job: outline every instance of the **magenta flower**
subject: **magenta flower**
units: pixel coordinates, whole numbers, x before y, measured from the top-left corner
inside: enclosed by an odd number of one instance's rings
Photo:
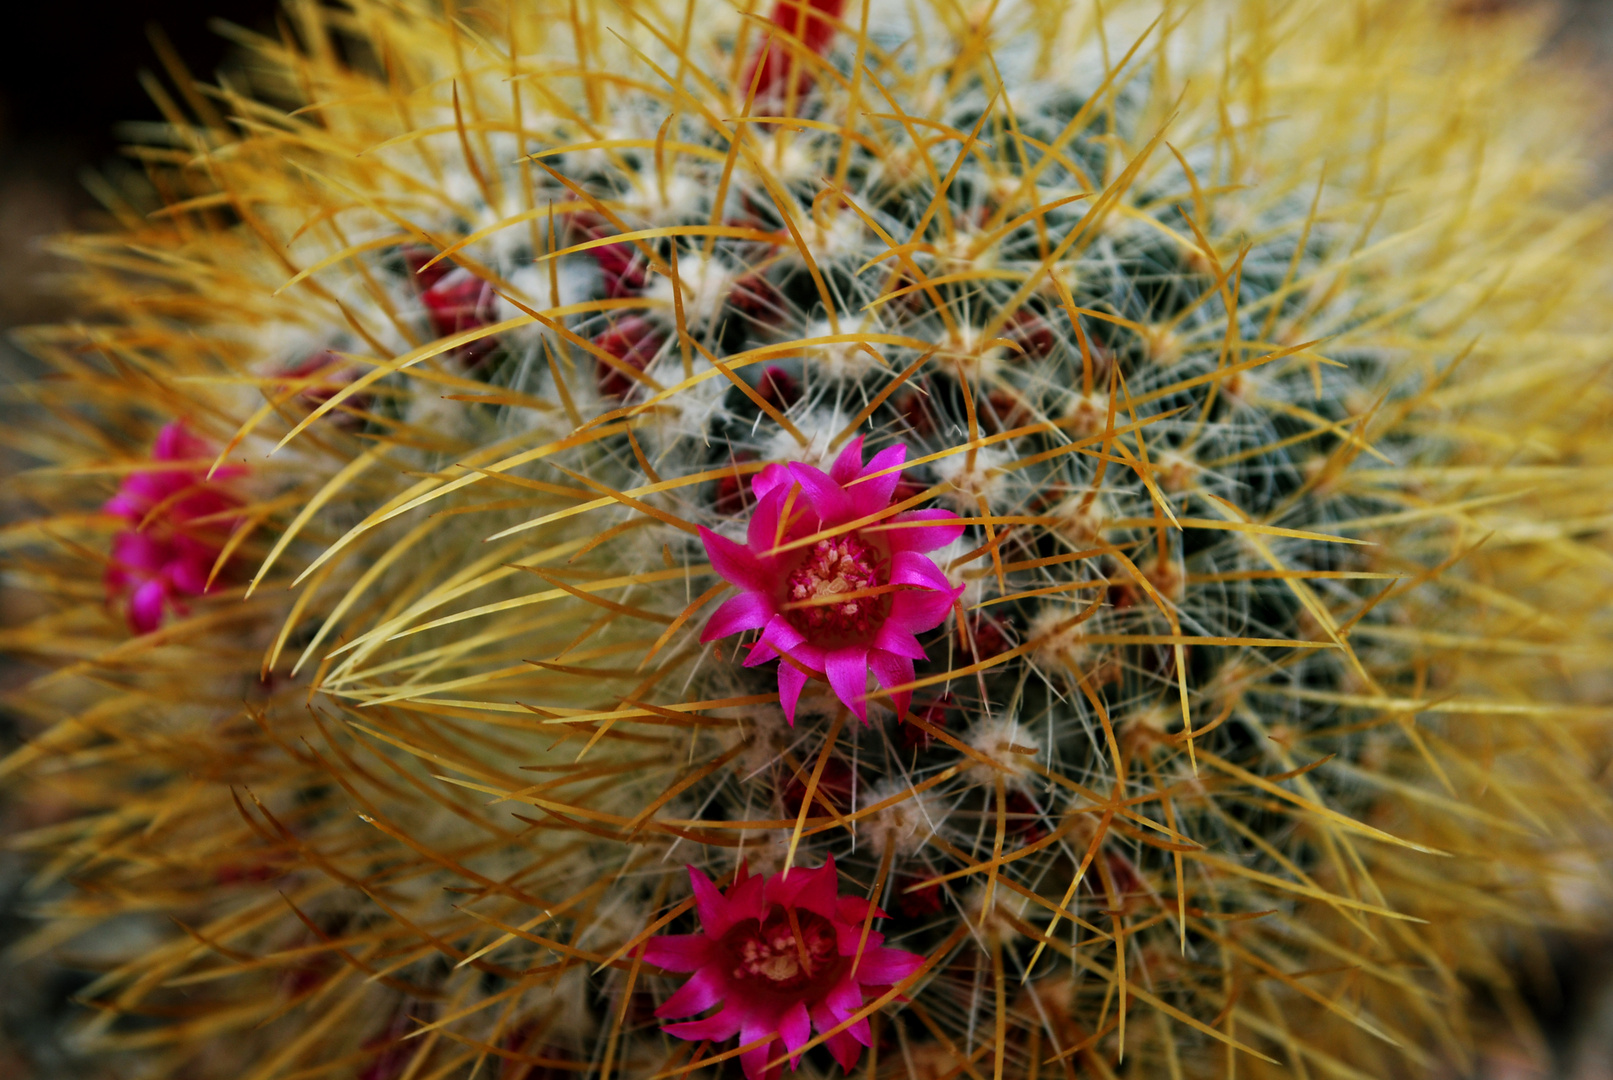
[[[879,514],[893,503],[907,449],[902,443],[881,450],[864,467],[860,435],[839,455],[828,474],[806,464],[771,465],[751,481],[758,503],[748,525],[747,544],[741,545],[702,527],[700,534],[714,569],[743,592],[720,605],[701,633],[703,643],[753,628],[763,631],[744,662],[748,668],[779,657],[778,678],[781,705],[790,723],[809,673],[823,675],[842,701],[867,723],[866,689],[870,670],[885,689],[913,681],[915,660],[928,658],[916,635],[940,625],[963,587],[953,588],[927,553],[959,538],[963,527],[949,511],[934,509],[903,512],[777,553],[791,542]],[[905,715],[912,693],[903,690],[892,697],[898,715]]]
[[[706,1018],[666,1026],[667,1033],[683,1039],[724,1042],[738,1035],[741,1045],[772,1035],[771,1040],[741,1055],[746,1080],[761,1080],[766,1063],[779,1055],[778,1043],[793,1055],[810,1039],[814,1026],[821,1035],[861,1009],[866,994],[876,997],[920,968],[924,958],[904,950],[883,946],[883,935],[870,929],[864,943],[861,932],[870,906],[864,897],[838,895],[838,877],[831,857],[819,870],[794,869],[789,875],[749,876],[743,863],[725,897],[697,867],[688,867],[702,930],[699,934],[654,936],[646,943],[643,959],[666,970],[695,974],[655,1012],[658,1018],[686,1018],[722,1003],[722,1010]],[[826,1039],[828,1049],[848,1074],[871,1039],[867,1018]],[[774,1068],[765,1080],[773,1080],[783,1070]]]
[[[188,461],[191,467],[135,472],[123,480],[118,492],[102,509],[127,520],[131,527],[118,532],[112,541],[111,563],[104,577],[109,603],[129,592],[128,623],[134,632],[144,634],[159,628],[167,605],[185,612],[179,597],[200,595],[208,590],[208,576],[224,545],[223,515],[240,504],[233,496],[210,485],[198,463],[214,455],[206,442],[188,432],[180,420],[164,426],[153,445],[152,458],[157,461]],[[236,475],[242,470],[225,468],[215,474],[216,479]]]
[[[421,288],[421,299],[433,332],[440,338],[462,331],[481,328],[496,321],[496,294],[490,285],[467,270],[442,261],[428,267],[424,264],[432,257],[430,249],[416,246],[407,249],[405,257]],[[487,337],[461,346],[450,353],[468,367],[473,367],[498,348],[498,339]]]
[[[628,241],[588,249],[587,254],[592,257],[600,269],[607,296],[612,299],[640,295],[646,283],[647,265],[634,245]],[[582,213],[573,218],[585,240],[602,239],[616,234],[615,227],[594,213]]]
[[[361,372],[357,366],[347,362],[335,351],[323,350],[286,369],[282,374],[289,380],[308,381],[294,399],[311,411],[323,405],[340,391],[359,377]],[[359,393],[344,398],[343,408],[330,415],[328,421],[349,429],[361,427],[364,421],[353,412],[369,408],[372,402],[371,394]]]
[[[633,369],[642,372],[650,365],[666,339],[652,320],[641,316],[629,316],[611,325],[592,340],[600,348]],[[635,381],[628,375],[600,359],[596,361],[598,384],[602,394],[618,398],[625,397],[633,387]]]
[[[795,71],[795,93],[798,102],[811,89],[813,78],[805,62],[792,56],[783,41],[764,42],[765,56],[759,51],[752,58],[743,83],[738,88],[742,94],[747,92],[753,78],[756,82],[756,101],[763,106],[762,113],[771,108],[781,110],[788,104],[787,73]],[[802,44],[821,57],[829,50],[836,32],[834,21],[840,18],[845,0],[778,0],[772,11],[772,23],[798,36]]]

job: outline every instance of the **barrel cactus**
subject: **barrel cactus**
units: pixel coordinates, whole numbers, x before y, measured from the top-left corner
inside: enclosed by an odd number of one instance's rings
[[[865,1074],[869,1076],[1398,1076],[1472,1064],[1479,1015],[1521,1016],[1514,961],[1542,930],[1593,918],[1605,829],[1610,595],[1607,208],[1588,199],[1584,86],[1536,61],[1537,16],[1430,2],[808,3],[453,3],[296,0],[277,40],[237,32],[242,58],[213,86],[175,70],[138,184],[104,190],[109,226],[63,239],[83,317],[25,335],[52,375],[13,391],[29,513],[9,529],[7,581],[39,597],[6,642],[44,672],[11,701],[35,734],[3,767],[16,798],[51,799],[56,820],[17,841],[36,854],[40,950],[125,928],[85,991],[84,1043],[149,1076],[401,1078]]]

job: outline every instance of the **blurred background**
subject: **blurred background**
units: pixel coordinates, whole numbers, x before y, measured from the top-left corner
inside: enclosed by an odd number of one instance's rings
[[[84,178],[137,168],[118,148],[160,115],[140,84],[140,71],[165,72],[165,52],[205,81],[227,58],[228,46],[209,26],[217,19],[276,35],[279,0],[5,0],[8,51],[0,70],[0,382],[29,378],[37,369],[8,339],[11,327],[72,317],[52,290],[54,267],[43,241],[72,228],[95,228],[101,220]],[[1477,1074],[1485,1080],[1613,1080],[1613,941],[1560,940],[1518,972],[1538,1030],[1532,1039],[1511,1035],[1509,1024],[1493,1024]],[[139,1075],[131,1063],[85,1058],[76,1052],[71,1031],[84,1014],[72,997],[92,976],[89,971],[53,966],[33,955],[27,944],[29,895],[25,863],[0,847],[0,1080],[97,1080]],[[1604,110],[1613,119],[1613,0],[1448,0],[1456,17],[1490,20],[1523,3],[1547,11],[1559,26],[1547,46],[1550,62],[1586,66],[1608,90]],[[3,698],[36,674],[0,651],[0,756],[27,737],[3,706]],[[51,806],[7,804],[0,794],[0,838],[51,823]],[[0,586],[0,631],[24,617],[15,597]],[[1613,124],[1603,124],[1607,134],[1602,186],[1613,191]],[[0,439],[0,478],[18,465]],[[76,945],[87,967],[93,965],[94,941]],[[9,505],[0,493],[0,514]]]

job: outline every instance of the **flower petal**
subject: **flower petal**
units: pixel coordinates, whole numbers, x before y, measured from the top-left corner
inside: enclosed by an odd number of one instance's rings
[[[854,979],[844,978],[835,985],[824,998],[824,1005],[837,1025],[854,1015],[864,1004],[863,992]],[[863,1046],[870,1045],[870,1031],[868,1021],[866,1017],[849,1026],[844,1033]]]
[[[825,995],[824,1002],[837,1023],[856,1012],[863,1003],[863,992],[854,979],[842,977]]]
[[[827,651],[804,640],[789,647],[789,652],[792,658],[810,671],[817,672],[825,671]]]
[[[762,554],[771,550],[780,539],[779,522],[789,496],[790,486],[787,482],[770,491],[760,499],[747,526],[747,545],[756,556],[760,564],[770,570],[777,557],[770,557]],[[791,517],[799,520],[805,510],[804,500],[798,497],[791,510]],[[782,538],[788,540],[792,530],[786,528]]]
[[[122,531],[115,536],[111,548],[111,558],[124,569],[138,571],[153,575],[159,573],[169,557],[169,546],[147,533],[132,531]]]
[[[842,1031],[826,1038],[826,1045],[839,1065],[848,1074],[855,1065],[861,1053],[861,1046],[846,1032]],[[839,1021],[826,1004],[820,1002],[811,1009],[812,1019],[817,1031],[821,1034],[831,1031]]]
[[[770,598],[761,593],[746,591],[725,601],[712,615],[701,632],[700,641],[704,643],[747,630],[762,628],[775,614]]]
[[[781,615],[774,615],[767,623],[752,652],[745,662],[744,666],[755,666],[772,658],[772,652],[762,656],[756,656],[757,651],[764,647],[781,652],[792,650],[804,641],[803,635],[797,630]]]
[[[876,477],[853,484],[846,489],[853,501],[856,517],[860,518],[877,512],[890,505],[891,497],[901,480],[901,469],[897,469]],[[883,449],[859,472],[859,476],[868,476],[900,465],[905,461],[907,448],[904,444],[897,444]]]
[[[661,935],[652,937],[646,942],[643,954],[644,961],[668,971],[689,972],[698,970],[707,960],[710,949],[710,940],[704,933],[684,935]]]
[[[732,921],[727,902],[707,875],[692,864],[688,869],[702,930],[707,937],[719,938],[729,927]]]
[[[779,1023],[779,1034],[787,1049],[793,1054],[811,1039],[811,1023],[809,1011],[805,1003],[797,1000],[792,1007],[786,1010]],[[792,1067],[799,1062],[797,1058],[792,1063]]]
[[[867,985],[891,986],[899,983],[921,967],[924,961],[922,956],[893,947],[867,948],[858,966],[855,977],[858,982]]]
[[[868,477],[901,464],[905,462],[908,449],[905,444],[897,443],[880,451],[859,470],[858,477]],[[863,486],[874,481],[866,481]]]
[[[769,905],[794,906],[794,897],[805,884],[805,875],[808,871],[801,869],[769,876],[766,880],[764,901]]]
[[[838,876],[832,855],[827,858],[824,865],[816,870],[802,872],[798,875],[803,879],[793,898],[794,905],[817,914],[831,920],[835,917],[838,886]]]
[[[176,470],[139,471],[128,476],[120,486],[119,495],[127,499],[137,510],[138,515],[143,518],[155,505],[186,486],[185,472]]]
[[[752,490],[759,502],[775,489],[789,484],[790,478],[788,469],[782,464],[773,463],[769,465],[759,473],[754,475],[752,479]]]
[[[143,511],[130,496],[121,492],[104,503],[102,508],[103,512],[126,518],[132,523],[138,523],[143,516]]]
[[[816,468],[800,463],[792,463],[789,467],[792,478],[800,485],[809,504],[819,517],[823,526],[830,527],[851,519],[855,515],[852,500],[841,486]]]
[[[722,1011],[705,1019],[667,1025],[662,1029],[667,1034],[688,1041],[710,1040],[714,1042],[725,1042],[740,1031],[743,1009],[737,1005],[731,1005]]]
[[[679,1018],[703,1012],[715,1005],[722,999],[724,987],[720,969],[708,966],[696,972],[687,982],[656,1010],[654,1015],[658,1018]]]
[[[776,1038],[740,1055],[744,1073],[748,1080],[762,1080],[766,1063],[774,1057],[778,1041]],[[771,1017],[763,1018],[758,1009],[746,1015],[742,1023],[739,1039],[741,1046],[775,1032],[778,1024]]]
[[[892,554],[889,579],[892,584],[917,586],[951,594],[952,586],[940,569],[928,556],[912,551],[897,551]]]
[[[913,682],[915,675],[913,659],[876,648],[869,651],[868,662],[880,686],[887,689]],[[911,703],[913,692],[909,689],[893,693],[892,703],[899,719],[905,717]]]
[[[831,686],[841,701],[861,720],[867,724],[866,684],[868,671],[868,651],[866,647],[849,646],[829,651],[826,655],[825,671]]]
[[[839,922],[855,925],[860,937],[861,925],[868,908],[868,901],[865,897],[854,895],[838,897],[835,918]],[[855,941],[850,950],[855,952]],[[851,952],[843,952],[842,955],[851,955]]]
[[[863,992],[854,979],[844,978],[825,995],[824,1004],[837,1025],[855,1014],[864,1004]],[[863,1046],[869,1046],[871,1033],[866,1017],[849,1026],[844,1033]]]
[[[200,595],[207,591],[207,576],[213,562],[212,558],[198,559],[191,556],[174,561],[168,568],[170,581],[177,590],[188,595]]]
[[[848,1031],[841,1031],[829,1037],[825,1042],[828,1048],[845,1073],[849,1074],[856,1064],[860,1056],[862,1048]]]
[[[906,657],[913,660],[927,659],[927,653],[912,632],[901,620],[887,618],[873,642],[873,648],[898,656]]]
[[[153,577],[136,589],[131,599],[128,614],[128,621],[131,628],[136,634],[144,634],[154,632],[161,624],[166,591],[161,580]]]
[[[183,420],[178,420],[165,425],[159,433],[153,445],[152,455],[155,460],[183,460],[207,456],[208,448],[206,442],[188,431]]]
[[[783,503],[782,495],[770,493],[769,497],[765,497],[758,502],[747,525],[747,547],[754,553],[765,552],[772,548],[776,537],[779,518]],[[757,555],[759,561],[763,556]]]
[[[887,627],[893,624],[910,633],[922,632],[933,628],[945,620],[952,607],[957,594],[951,590],[944,592],[925,590],[897,592],[893,597],[891,609],[886,622]]]
[[[862,938],[862,918],[860,915],[851,925],[851,929],[836,940],[838,955],[845,957],[857,956],[859,944],[865,953],[869,950],[877,947],[883,943],[884,935],[877,931],[870,929],[866,941]]]
[[[894,528],[882,530],[893,551],[903,551],[928,552],[952,543],[962,535],[963,526],[956,523],[956,515],[944,509],[933,508],[904,512],[891,518],[890,523],[895,524],[918,521],[951,522],[947,524],[940,524]]]
[[[788,723],[793,727],[798,700],[801,693],[808,680],[807,674],[786,660],[781,659],[778,668],[778,682],[781,706]]]
[[[767,591],[767,583],[758,560],[754,554],[743,546],[704,527],[699,527],[699,534],[713,567],[724,579],[747,590],[762,592]]]
[[[762,876],[754,876],[738,882],[730,889],[727,897],[731,924],[751,919],[761,920],[766,915],[765,888],[767,879]]]
[[[862,455],[864,436],[858,433],[843,449],[834,462],[829,473],[830,478],[841,485],[845,485],[858,476],[862,470]]]

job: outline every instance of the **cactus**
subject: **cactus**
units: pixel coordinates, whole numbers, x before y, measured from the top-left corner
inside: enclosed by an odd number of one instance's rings
[[[54,377],[11,391],[29,410],[12,441],[41,464],[12,480],[30,508],[8,531],[8,582],[40,598],[5,641],[45,670],[10,702],[36,733],[2,768],[18,798],[50,796],[58,819],[16,840],[38,857],[39,950],[105,939],[82,1036],[154,1076],[409,1078],[826,1074],[854,1064],[870,1077],[1418,1075],[1439,1062],[1469,1068],[1487,1009],[1526,1027],[1514,963],[1547,930],[1592,919],[1607,825],[1609,590],[1606,291],[1613,275],[1605,208],[1588,198],[1583,85],[1532,60],[1539,16],[1425,3],[845,4],[451,4],[295,1],[279,40],[237,32],[244,60],[210,87],[175,69],[138,183],[100,189],[113,222],[66,239],[84,318],[25,335]],[[706,979],[752,1020],[696,1019],[715,999]],[[723,936],[768,884],[749,938]]]

